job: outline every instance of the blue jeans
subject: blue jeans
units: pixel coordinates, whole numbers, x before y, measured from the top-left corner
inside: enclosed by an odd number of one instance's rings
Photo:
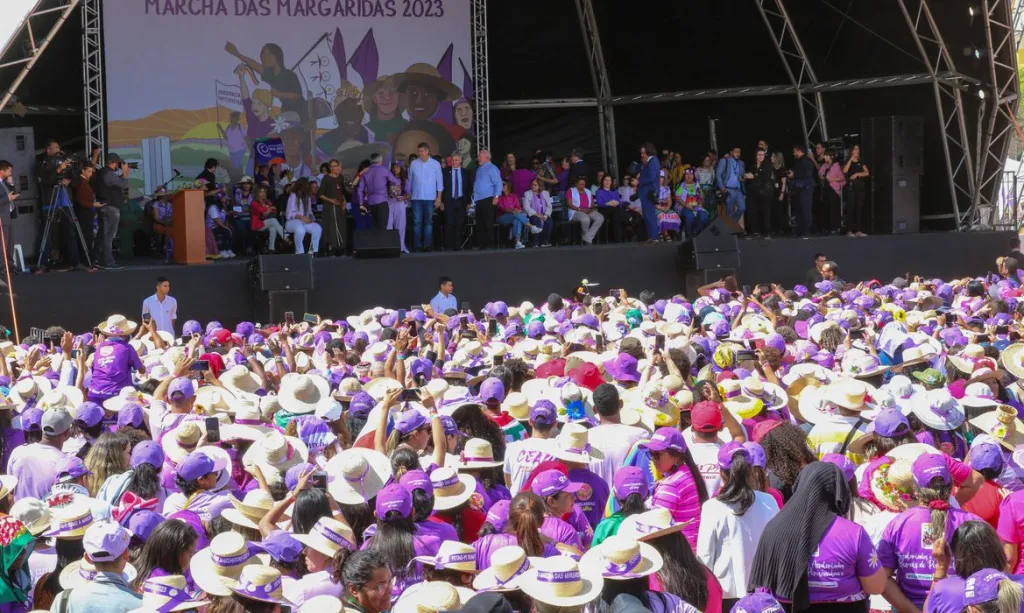
[[[413,248],[418,250],[424,248],[432,248],[432,237],[434,200],[411,200],[413,216]]]
[[[553,228],[553,219],[549,216],[545,221],[541,222],[540,218],[536,216],[531,216],[530,219],[531,224],[542,228],[542,231],[534,236],[532,241],[535,246],[542,244],[550,244],[550,238]]]
[[[655,205],[655,202],[641,195],[641,200],[642,214],[647,234],[647,240],[657,240],[659,235],[658,212]]]
[[[685,231],[688,236],[696,236],[702,231],[707,224],[709,217],[709,213],[705,210],[696,210],[682,207],[682,215]]]
[[[726,214],[730,217],[737,221],[741,220],[746,210],[746,202],[745,195],[740,188],[726,188]]]
[[[513,234],[517,242],[521,242],[523,228],[529,225],[529,221],[525,215],[521,213],[507,213],[503,214],[496,220],[498,224],[511,224]]]

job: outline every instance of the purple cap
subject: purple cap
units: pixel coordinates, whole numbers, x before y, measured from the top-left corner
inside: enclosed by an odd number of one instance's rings
[[[785,353],[785,340],[780,334],[772,332],[765,339],[765,346],[773,348],[781,353]]]
[[[1005,580],[1010,581],[1009,577],[997,570],[987,568],[974,573],[966,580],[964,588],[964,604],[968,606],[975,606],[997,600],[999,593],[999,584]]]
[[[171,399],[187,399],[195,396],[195,388],[192,380],[186,377],[178,377],[171,382],[168,388],[167,397]]]
[[[952,484],[952,477],[947,464],[946,459],[942,454],[934,453],[926,453],[919,456],[912,464],[912,474],[918,487],[929,487],[933,480],[937,477],[941,478],[944,486]]]
[[[270,555],[273,559],[279,562],[290,563],[297,561],[303,549],[303,544],[296,540],[292,534],[283,530],[275,530],[265,537],[263,541],[257,544],[258,548]]]
[[[404,412],[395,419],[395,429],[404,435],[408,435],[427,424],[427,418],[420,410],[412,409]]]
[[[91,473],[84,463],[84,461],[76,456],[69,456],[57,470],[57,483],[64,483],[76,480]]]
[[[534,339],[539,339],[544,336],[545,330],[543,322],[535,319],[531,321],[527,326],[526,331],[527,336]]]
[[[376,401],[368,392],[360,391],[353,395],[349,405],[349,417],[366,418],[376,405]]]
[[[399,483],[408,490],[411,495],[414,490],[419,489],[423,490],[428,497],[433,497],[433,487],[430,478],[426,472],[422,470],[414,470],[405,472],[399,479]]]
[[[508,317],[508,307],[506,303],[501,301],[499,301],[492,304],[491,314],[495,317]]]
[[[485,402],[495,400],[500,403],[504,401],[505,393],[504,387],[501,381],[496,378],[492,377],[483,381],[480,387],[479,397]]]
[[[42,428],[41,423],[43,415],[43,410],[37,407],[32,407],[24,410],[21,414],[22,429],[27,432],[36,432],[41,431]]]
[[[1001,472],[1005,462],[999,445],[995,443],[985,442],[978,442],[970,449],[970,466],[977,471],[990,470],[997,472]]]
[[[543,425],[554,425],[557,419],[557,411],[555,405],[550,400],[542,399],[536,402],[531,409],[529,415],[531,423]]]
[[[160,445],[153,441],[149,440],[145,440],[138,443],[132,451],[130,462],[130,466],[134,469],[143,464],[148,464],[159,470],[163,466],[165,459],[165,455]]]
[[[137,509],[121,520],[121,524],[131,532],[135,536],[144,541],[148,540],[149,536],[164,519],[159,513],[146,509]]]
[[[144,421],[144,415],[142,407],[138,403],[132,402],[124,404],[122,408],[118,413],[117,422],[118,427],[126,426],[130,426],[138,429],[142,428]]]
[[[640,468],[633,466],[626,466],[614,472],[613,483],[614,495],[616,499],[621,501],[626,499],[630,494],[639,493],[642,499],[646,499],[649,492],[649,486],[646,478],[643,472]]]
[[[87,529],[82,540],[82,546],[89,559],[93,562],[112,562],[118,559],[127,549],[130,543],[131,533],[115,521],[111,520],[101,520],[93,523]]]
[[[191,481],[196,480],[216,470],[214,460],[204,453],[200,451],[193,451],[187,455],[185,459],[179,464],[176,471],[179,476],[186,481]]]
[[[730,613],[783,613],[784,609],[776,599],[770,594],[766,592],[756,592],[739,599],[733,606]]]
[[[266,341],[265,336],[260,333],[253,333],[247,336],[247,344],[252,345],[263,345]]]
[[[673,427],[666,426],[657,429],[649,442],[642,444],[651,452],[657,451],[672,450],[681,453],[685,452],[687,448],[682,432]]]
[[[316,471],[319,469],[315,465],[308,463],[300,463],[293,466],[286,471],[284,479],[286,487],[290,491],[292,490],[297,486],[299,478],[303,473],[305,471]]]
[[[486,522],[489,523],[499,532],[503,531],[508,519],[511,501],[509,500],[501,500],[494,503],[487,512],[486,517]]]
[[[717,338],[722,338],[729,335],[730,330],[730,326],[728,322],[724,321],[716,321],[711,327],[711,331],[713,335]]]
[[[75,414],[74,424],[82,428],[92,428],[99,424],[103,419],[105,414],[103,408],[94,402],[86,401],[77,408]]]
[[[873,432],[878,436],[889,438],[896,438],[907,434],[911,431],[908,419],[898,408],[889,407],[880,410],[872,423],[869,427],[869,432]]]
[[[383,521],[386,514],[390,512],[397,512],[399,518],[406,518],[411,516],[413,507],[412,496],[406,488],[397,483],[391,483],[378,492],[376,499],[375,512],[377,518]]]
[[[252,322],[246,321],[237,323],[235,330],[235,333],[245,338],[251,336],[255,331],[255,326]]]
[[[821,461],[835,465],[841,469],[847,482],[848,482],[854,479],[856,466],[844,455],[835,453],[829,453],[822,456]]]
[[[423,358],[413,359],[410,365],[410,372],[413,377],[414,378],[422,376],[430,380],[433,370],[433,366],[430,361]]]
[[[570,481],[566,475],[557,469],[550,469],[542,472],[535,477],[531,485],[531,489],[534,493],[543,498],[555,495],[563,491],[570,493],[574,493],[580,490],[584,484]]]
[[[189,320],[184,323],[182,330],[183,335],[190,336],[194,334],[203,334],[203,329],[201,325],[198,321],[194,320]]]
[[[461,433],[455,421],[451,416],[445,415],[440,416],[441,423],[445,436],[459,436]]]
[[[731,470],[735,455],[742,455],[749,465],[749,454],[742,444],[734,441],[732,441],[719,448],[717,456],[719,468],[726,471]]]
[[[223,325],[218,321],[214,320],[209,322],[206,326],[205,330],[206,334],[210,334],[217,330],[222,329]]]
[[[747,451],[750,459],[750,464],[766,470],[767,464],[765,449],[758,443],[751,441],[749,441],[742,444]]]

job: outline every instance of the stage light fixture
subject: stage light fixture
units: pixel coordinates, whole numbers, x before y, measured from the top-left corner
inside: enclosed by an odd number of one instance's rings
[[[983,88],[979,88],[977,91],[977,95],[979,99],[984,100],[985,100],[987,94]]]
[[[968,5],[968,11],[969,15],[972,19],[976,16],[977,11],[974,5]]]

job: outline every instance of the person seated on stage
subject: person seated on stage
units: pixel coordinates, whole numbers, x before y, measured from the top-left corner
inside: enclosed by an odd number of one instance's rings
[[[515,239],[515,249],[521,249],[525,247],[522,241],[523,229],[528,228],[534,234],[541,233],[541,227],[532,225],[524,212],[519,198],[512,192],[511,183],[507,179],[502,182],[502,193],[494,202],[500,216],[495,220],[499,225],[512,224],[511,234]]]
[[[678,239],[681,229],[681,218],[672,205],[671,192],[667,184],[667,178],[664,170],[661,170],[660,183],[656,205],[659,228],[660,240],[664,242]]]
[[[569,211],[569,221],[580,223],[583,235],[582,240],[584,244],[592,244],[593,240],[604,221],[603,216],[597,212],[593,201],[593,197],[586,187],[586,177],[581,175],[576,178],[573,187],[568,190],[565,197],[567,207]]]
[[[218,259],[222,257],[229,257],[227,251],[221,248],[225,245],[223,238],[225,232],[230,238],[230,229],[226,223],[226,216],[221,208],[219,195],[222,190],[202,179],[197,179],[196,187],[206,190],[205,198],[206,210],[206,227],[205,238],[207,259]],[[214,232],[215,228],[221,228],[222,232],[220,241]]]
[[[286,220],[285,229],[294,235],[295,254],[305,254],[304,239],[308,233],[311,238],[309,253],[316,254],[319,250],[322,228],[315,220],[313,212],[313,200],[309,180],[305,178],[301,178],[296,181],[291,193],[288,198],[285,216]]]
[[[706,227],[709,217],[709,213],[703,206],[703,190],[701,184],[697,182],[693,167],[683,170],[683,179],[676,189],[674,195],[677,210],[681,212],[685,225],[686,234],[690,236],[696,236]]]
[[[541,179],[538,177],[533,180],[529,191],[523,196],[523,210],[529,217],[530,222],[533,226],[541,228],[541,233],[533,233],[532,242],[533,246],[550,247],[550,238],[553,227],[552,213],[553,209],[552,199],[548,191],[543,189]]]
[[[613,176],[606,175],[601,178],[596,194],[595,199],[598,211],[603,215],[606,222],[611,224],[612,242],[625,242],[625,229],[629,221],[630,215],[627,205],[627,201],[623,201],[618,192],[613,187]]]
[[[233,238],[232,252],[236,248],[245,256],[251,248],[252,240],[250,229],[251,225],[251,215],[250,208],[253,197],[253,189],[254,183],[252,177],[244,176],[236,186],[233,192],[233,197],[230,209],[227,211],[228,219],[232,228]]]
[[[277,209],[269,199],[267,187],[260,185],[255,189],[253,198],[250,205],[251,219],[251,231],[255,233],[268,232],[268,252],[273,254],[276,250],[277,239],[284,236],[284,230],[277,218]]]

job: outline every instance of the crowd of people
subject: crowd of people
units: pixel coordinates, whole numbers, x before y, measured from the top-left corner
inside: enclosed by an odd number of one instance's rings
[[[426,613],[596,612],[1016,612],[1021,609],[1024,535],[1024,358],[1019,241],[993,274],[975,278],[845,282],[836,263],[820,254],[802,286],[757,285],[745,294],[731,275],[688,296],[601,290],[587,282],[537,304],[494,302],[476,308],[458,301],[452,279],[442,278],[437,296],[408,309],[385,305],[336,319],[318,316],[272,324],[179,321],[165,278],[144,304],[140,324],[116,313],[85,332],[52,327],[22,345],[0,342],[0,578],[0,606],[5,612],[130,611]]]

